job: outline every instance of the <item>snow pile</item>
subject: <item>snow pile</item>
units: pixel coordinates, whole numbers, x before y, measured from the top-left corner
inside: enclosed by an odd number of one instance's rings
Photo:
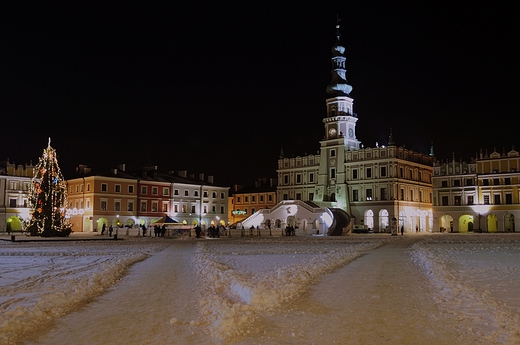
[[[306,242],[297,241],[293,242],[287,241],[280,242],[255,240],[236,243],[227,250],[224,246],[214,247],[205,243],[201,245],[200,251],[194,258],[194,268],[201,280],[203,289],[207,294],[200,299],[202,319],[194,324],[200,329],[204,329],[217,339],[224,340],[244,334],[249,325],[259,315],[271,312],[298,297],[318,277],[345,264],[359,256],[365,251],[373,249],[381,245],[386,241],[381,239],[358,243],[338,241],[336,246],[332,241],[311,244],[308,238]]]
[[[91,298],[100,294],[120,278],[130,265],[145,258],[151,253],[164,248],[164,245],[148,245],[144,247],[135,244],[131,245],[91,244],[70,242],[58,245],[54,244],[23,244],[12,246],[3,246],[0,256],[1,267],[0,274],[0,288],[2,292],[0,299],[0,344],[13,344],[28,333],[43,328],[51,321],[76,309]]]
[[[434,236],[413,246],[411,253],[412,260],[425,272],[437,292],[433,297],[449,313],[456,315],[460,322],[458,326],[463,331],[474,333],[489,343],[512,344],[520,344],[520,298],[518,294],[518,288],[520,284],[520,237],[513,235],[487,235],[479,234],[463,236],[458,235]]]

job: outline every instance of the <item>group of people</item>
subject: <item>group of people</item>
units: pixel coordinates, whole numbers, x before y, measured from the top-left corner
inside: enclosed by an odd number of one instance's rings
[[[154,227],[154,237],[164,237],[164,236],[166,232],[166,227],[164,223],[162,226],[161,228],[157,223]]]
[[[292,226],[287,225],[285,230],[286,236],[295,236],[295,228],[296,227]]]
[[[113,233],[114,229],[113,231],[113,227],[111,224],[108,228],[108,234],[111,238]],[[102,226],[101,235],[104,235],[106,230],[106,226],[105,222]]]

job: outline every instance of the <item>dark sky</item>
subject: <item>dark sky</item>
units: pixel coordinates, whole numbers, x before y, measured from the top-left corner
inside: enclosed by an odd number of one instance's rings
[[[337,14],[341,17],[342,44],[346,47],[348,81],[353,87],[358,137],[366,147],[387,143],[390,126],[397,144],[428,154],[432,140],[438,158],[451,158],[452,153],[466,161],[480,149],[520,149],[520,118],[518,111],[520,49],[518,36],[519,22],[514,4],[469,2],[396,4],[385,1],[338,1],[307,5],[265,1],[255,5],[248,2],[147,2],[125,1],[98,3],[63,2],[54,4],[41,1],[4,7],[0,23],[2,35],[0,69],[2,132],[0,136],[0,160],[9,159],[19,164],[37,162],[50,136],[66,179],[79,163],[102,169],[125,163],[130,167],[158,165],[161,170],[181,170],[215,176],[215,182],[220,185],[249,184],[259,177],[276,177],[277,160],[282,146],[286,157],[316,153],[324,133],[322,120],[325,115],[325,88],[330,80],[330,61]]]

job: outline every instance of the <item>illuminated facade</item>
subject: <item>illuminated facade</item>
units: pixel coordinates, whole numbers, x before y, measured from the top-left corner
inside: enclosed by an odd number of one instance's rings
[[[403,227],[405,232],[431,232],[433,228],[432,199],[432,156],[396,146],[391,133],[387,145],[380,145],[376,143],[375,147],[364,147],[356,136],[356,126],[358,117],[353,108],[354,99],[350,95],[352,88],[347,82],[346,77],[345,49],[340,43],[339,25],[335,44],[332,49],[332,79],[326,90],[330,97],[326,99],[326,116],[323,120],[325,132],[324,139],[320,141],[320,150],[318,154],[292,158],[281,157],[278,161],[278,182],[277,199],[301,201],[312,207],[327,208],[334,214],[333,226],[341,216],[348,218],[348,226],[353,230],[371,230],[375,232],[390,232],[391,219],[395,218],[398,227]],[[331,227],[329,232],[338,230]]]
[[[1,164],[0,171],[0,231],[4,232],[8,230],[15,231],[22,231],[22,222],[29,219],[30,212],[28,199],[29,199],[31,180],[34,174],[34,167],[32,164],[26,165],[17,165],[8,161]]]
[[[182,171],[175,175],[171,173],[160,173],[155,166],[129,172],[122,166],[104,174],[91,174],[89,168],[79,167],[84,176],[68,180],[69,196],[69,204],[68,215],[75,231],[100,231],[103,225],[117,227],[134,227],[138,225],[148,226],[154,221],[164,216],[168,216],[182,224],[191,225],[201,224],[203,228],[211,224],[227,224],[227,213],[228,187],[221,187],[213,185],[212,176],[208,176],[208,181],[204,181],[204,175],[200,175],[198,180],[193,176],[187,176],[187,171]]]
[[[276,180],[272,179],[263,178],[257,180],[253,186],[245,187],[235,186],[233,191],[229,197],[228,212],[229,212],[228,217],[230,224],[234,225],[235,224],[240,225],[240,222],[261,209],[271,209],[277,204],[276,193]]]
[[[456,232],[516,232],[516,219],[520,219],[520,154],[513,149],[507,153],[499,153],[495,151],[489,155],[481,153],[477,159],[468,164],[454,159],[450,162],[436,162],[434,169],[433,183],[434,197],[434,228],[439,231]]]

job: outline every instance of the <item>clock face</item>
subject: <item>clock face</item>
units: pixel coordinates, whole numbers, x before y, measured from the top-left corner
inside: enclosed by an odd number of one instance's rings
[[[331,136],[335,136],[336,134],[336,130],[335,128],[331,128],[330,130],[329,128],[329,135]]]
[[[350,137],[353,137],[354,133],[352,128],[349,128],[348,133]]]

